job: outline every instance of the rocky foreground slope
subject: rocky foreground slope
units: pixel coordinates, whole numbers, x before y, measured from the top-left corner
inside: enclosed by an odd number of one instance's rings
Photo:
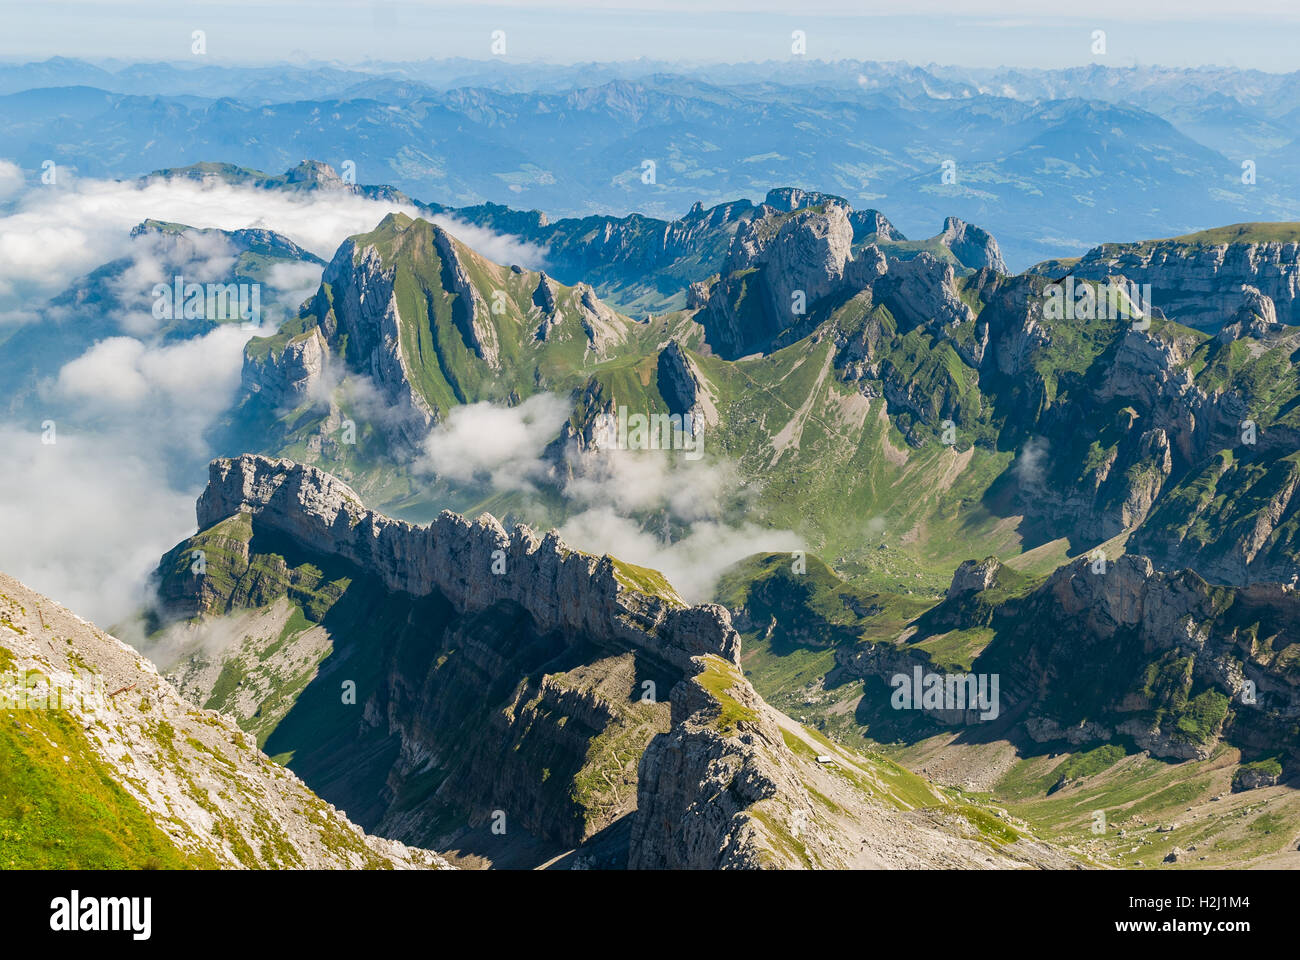
[[[165,557],[159,568],[161,595],[171,615],[189,618],[166,634],[172,642],[192,644],[175,669],[190,697],[228,709],[310,783],[372,829],[451,851],[467,863],[524,866],[555,861],[617,867],[1007,866],[1066,862],[999,814],[938,790],[883,758],[851,755],[764,704],[738,669],[739,639],[723,606],[686,606],[658,573],[568,549],[554,534],[540,537],[521,525],[508,532],[490,516],[471,522],[447,512],[423,527],[376,515],[342,482],[308,465],[248,455],[212,463],[209,486],[198,502],[200,533]],[[225,623],[233,640],[219,650],[200,648],[204,629]],[[352,683],[354,703],[338,694]]]
[[[271,761],[231,719],[185,702],[151,664],[130,647],[7,576],[0,574],[0,807],[0,863],[9,866],[59,867],[388,868],[446,868],[448,863],[436,854],[364,833],[341,812],[319,798],[290,771]]]

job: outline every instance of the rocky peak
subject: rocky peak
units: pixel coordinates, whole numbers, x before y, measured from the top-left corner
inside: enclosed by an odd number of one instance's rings
[[[849,220],[853,227],[855,243],[860,242],[870,237],[874,237],[881,240],[897,242],[904,242],[907,238],[880,211],[873,209],[854,211],[849,214]]]
[[[950,599],[970,593],[983,591],[997,584],[998,575],[1004,566],[994,557],[988,557],[981,561],[967,560],[959,565],[946,592],[946,597]]]
[[[803,291],[808,306],[834,288],[843,277],[846,264],[851,261],[852,231],[844,208],[836,205],[820,210],[803,209],[773,222],[774,218],[742,222],[733,238],[724,275],[763,266],[768,306],[776,316],[790,317],[793,291]]]
[[[770,190],[765,197],[764,205],[781,212],[791,212],[807,207],[836,205],[848,209],[848,201],[841,197],[814,191],[807,191],[794,187],[783,187]]]
[[[673,414],[689,414],[696,429],[705,424],[715,424],[718,418],[712,395],[700,370],[677,341],[673,340],[660,352],[657,363],[657,386]]]
[[[975,270],[990,269],[1002,274],[1010,273],[996,241],[989,233],[956,217],[948,217],[945,221],[943,230],[938,237],[939,242],[950,249],[957,260],[965,266]]]
[[[543,314],[535,335],[538,340],[546,340],[554,326],[558,323],[556,294],[559,286],[544,272],[540,272],[537,286],[532,296],[532,302]]]
[[[331,166],[323,162],[311,160],[304,160],[286,172],[285,179],[288,184],[302,184],[324,189],[344,189],[349,186]]]
[[[1261,340],[1265,339],[1281,330],[1274,301],[1254,286],[1243,284],[1241,288],[1242,296],[1241,304],[1231,319],[1219,332],[1218,339],[1225,343],[1245,337]]]
[[[976,322],[975,314],[959,294],[955,272],[951,264],[924,252],[908,260],[891,260],[874,290],[875,298],[886,305],[899,320],[902,331],[923,327],[950,341],[971,367],[980,368],[988,341],[988,331],[982,328],[975,338],[957,338],[955,328]],[[865,259],[865,250],[858,258]]]

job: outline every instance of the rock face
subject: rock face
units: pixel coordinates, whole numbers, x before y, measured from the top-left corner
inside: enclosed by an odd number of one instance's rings
[[[891,310],[899,321],[901,331],[923,327],[965,349],[965,344],[950,336],[951,328],[975,321],[975,313],[958,295],[953,267],[925,252],[910,260],[889,262],[887,268],[882,263],[879,277],[873,288],[873,297]],[[977,351],[967,361],[978,368],[983,354]]]
[[[70,692],[58,699],[59,713],[71,722],[60,735],[64,763],[72,776],[100,777],[96,763],[194,865],[252,868],[448,868],[448,864],[436,854],[363,833],[342,813],[308,789],[298,777],[270,759],[228,717],[187,704],[148,662],[130,647],[0,573],[0,646],[15,669],[39,671],[52,688]],[[19,732],[36,724],[45,708],[5,711],[5,721]],[[112,824],[68,824],[69,832],[112,830]],[[82,863],[83,868],[107,867],[110,863]],[[132,845],[141,842],[139,835],[121,838]],[[4,674],[4,695],[13,693]]]
[[[773,192],[752,218],[738,224],[717,282],[698,282],[689,287],[688,306],[701,305],[697,319],[704,325],[711,348],[730,359],[751,352],[777,350],[811,331],[810,317],[825,318],[816,311],[818,304],[838,304],[869,288],[875,301],[896,311],[907,327],[925,326],[940,330],[974,320],[974,313],[958,294],[953,267],[928,252],[895,254],[889,244],[905,239],[877,210],[853,211],[844,199],[787,188]],[[995,276],[1007,272],[996,242],[987,232],[951,217],[936,241],[951,249],[961,266]],[[966,337],[952,337],[977,366],[980,352],[966,344]]]
[[[1132,283],[1151,284],[1154,304],[1166,317],[1201,329],[1215,331],[1231,320],[1240,307],[1242,286],[1249,285],[1276,304],[1277,318],[1288,325],[1300,324],[1300,244],[1293,242],[1199,241],[1189,237],[1189,241],[1167,240],[1136,244],[1105,244],[1087,252],[1074,269],[1076,277],[1098,280],[1120,275]]]
[[[474,522],[446,511],[425,527],[394,520],[366,509],[352,489],[325,472],[291,461],[248,455],[211,462],[209,484],[198,500],[197,519],[201,530],[246,511],[260,523],[325,554],[338,556],[376,575],[390,588],[421,597],[438,590],[462,611],[482,610],[505,600],[524,608],[540,630],[580,633],[602,641],[646,649],[685,670],[694,656],[711,653],[735,663],[740,644],[726,609],[716,604],[688,607],[673,593],[663,597],[627,590],[617,577],[613,561],[572,551],[553,533],[541,537],[521,524],[508,533],[495,519],[485,516]]]
[[[794,212],[742,222],[734,235],[719,283],[712,288],[698,318],[705,328],[711,348],[725,357],[735,357],[757,350],[770,350],[778,343],[791,342],[806,332],[807,320],[817,302],[836,292],[861,289],[881,275],[884,260],[873,246],[855,258],[852,251],[854,230],[849,220],[847,206],[838,201],[828,201],[824,207],[798,209]]]
[[[311,308],[328,343],[346,342],[346,360],[355,369],[371,378],[393,412],[391,419],[398,433],[412,443],[418,442],[440,415],[413,386],[412,368],[402,346],[401,322],[394,285],[396,271],[386,266],[375,247],[359,247],[354,239],[349,239],[338,250],[322,277],[322,288],[315,296]]]
[[[313,703],[305,725],[291,705],[281,725],[257,726],[271,750],[293,754],[295,771],[375,831],[507,865],[536,865],[577,846],[595,865],[685,869],[942,865],[1007,866],[1061,862],[1058,855],[1033,843],[992,848],[913,808],[928,788],[912,777],[906,804],[893,797],[903,773],[812,737],[762,701],[739,669],[739,640],[725,607],[684,605],[657,573],[569,551],[556,537],[445,513],[425,527],[401,523],[367,511],[349,487],[313,468],[254,456],[213,462],[210,483],[197,505],[201,534],[179,545],[160,564],[161,592],[172,612],[186,618],[248,610],[282,649],[312,652],[320,666],[296,682],[298,704]],[[260,691],[271,648],[264,642],[236,660],[245,687]],[[274,691],[248,699],[222,692],[224,705],[255,725],[277,699]],[[301,637],[284,627],[286,601],[301,605],[316,623]],[[185,671],[191,695],[203,696],[199,677],[231,672],[211,665]],[[338,676],[355,676],[357,705],[338,707]],[[848,779],[828,770],[814,757],[828,751],[855,776]],[[190,563],[196,549],[207,555],[207,571],[196,577]],[[497,817],[507,818],[509,843],[488,830]],[[320,630],[331,635],[321,660]]]
[[[1285,749],[1290,756],[1300,755],[1294,731],[1300,712],[1300,684],[1278,651],[1300,641],[1300,597],[1282,585],[1257,584],[1241,588],[1212,587],[1193,572],[1159,573],[1148,558],[1128,554],[1102,566],[1084,558],[1062,567],[1031,592],[999,602],[992,612],[971,607],[971,621],[950,625],[960,628],[989,626],[995,637],[974,661],[971,673],[1000,675],[1004,714],[1018,716],[1030,738],[1040,742],[1064,740],[1077,745],[1111,740],[1116,734],[1126,735],[1157,756],[1184,759],[1207,757],[1222,738],[1246,749]],[[845,650],[836,660],[859,675],[883,677],[919,666],[930,670],[927,658],[903,646],[874,644],[863,650]],[[987,571],[969,562],[958,572],[962,597],[987,578]]]
[[[854,242],[859,243],[868,240],[903,242],[907,240],[906,236],[900,231],[878,210],[868,209],[850,212],[849,218],[854,230]]]
[[[1239,769],[1234,775],[1231,787],[1233,792],[1242,792],[1277,785],[1281,778],[1280,772],[1273,769],[1266,769],[1256,765],[1248,765]]]
[[[442,286],[456,298],[453,308],[453,318],[464,339],[472,348],[476,356],[494,371],[500,370],[500,346],[495,328],[489,317],[489,308],[483,295],[471,281],[458,245],[448,233],[434,224],[429,231],[442,266]]]
[[[960,263],[974,270],[988,269],[1000,274],[1005,274],[1009,272],[996,241],[987,231],[969,224],[955,217],[948,217],[945,221],[944,228],[938,238],[939,242],[950,249]]]
[[[570,340],[582,343],[581,354],[605,360],[627,341],[633,322],[601,301],[588,283],[565,288],[548,275],[490,263],[430,221],[390,213],[372,232],[345,240],[324,271],[320,288],[300,314],[273,336],[253,340],[246,349],[243,379],[246,401],[278,415],[310,398],[332,417],[324,426],[337,427],[339,404],[334,388],[376,390],[386,410],[369,424],[387,452],[419,450],[429,431],[455,405],[485,400],[516,404],[541,365],[559,353],[571,364]],[[278,443],[317,451],[330,439],[323,428],[314,437],[291,436]]]
[[[762,701],[739,672],[711,657],[700,657],[701,671],[672,690],[672,729],[649,743],[640,765],[637,814],[633,822],[629,866],[635,869],[811,869],[953,867],[980,869],[1072,865],[1056,851],[1026,839],[995,848],[967,838],[968,833],[939,813],[914,809],[917,793],[904,802],[891,792],[900,777],[910,776],[899,769],[884,770],[821,737],[816,739]]]
[[[752,813],[753,806],[767,800],[780,814],[786,830],[797,836],[814,821],[811,799],[787,758],[779,727],[762,717],[763,704],[746,682],[734,683],[728,694],[752,717],[733,732],[718,728],[718,700],[692,678],[672,690],[672,731],[652,741],[642,758],[639,773],[638,814],[633,823],[630,869],[755,869],[765,867],[803,867],[809,865],[776,858],[763,821]]]
[[[249,456],[212,463],[210,484],[197,504],[201,534],[174,549],[159,566],[160,594],[170,615],[184,618],[258,611],[265,631],[282,637],[274,657],[265,645],[230,652],[224,665],[201,659],[178,669],[193,697],[216,697],[279,753],[293,753],[297,772],[375,833],[447,849],[473,848],[500,865],[532,866],[579,844],[595,844],[604,865],[625,865],[627,844],[612,851],[602,837],[636,808],[638,758],[648,743],[668,728],[668,691],[698,669],[702,654],[735,668],[740,641],[723,606],[686,606],[659,574],[569,550],[554,533],[540,537],[521,525],[509,533],[491,516],[472,522],[448,512],[421,527],[366,511],[355,493],[330,475],[305,465]],[[331,681],[313,666],[322,656],[318,633],[326,633],[325,655],[345,662],[357,686],[356,708],[340,710]],[[273,615],[287,602],[300,604],[317,624],[300,637]],[[250,702],[225,693],[211,680],[236,671],[242,686],[261,692]],[[509,817],[511,842],[494,841],[490,821],[498,809]],[[302,704],[322,701],[309,728],[296,724]],[[209,559],[204,575],[195,577],[188,565],[196,549]],[[299,662],[296,672],[283,667],[284,655]]]
[[[764,267],[766,304],[774,316],[791,315],[794,290],[803,291],[807,303],[813,303],[825,295],[843,279],[846,264],[851,260],[852,231],[845,206],[829,203],[822,212],[803,210],[794,213],[772,231],[764,221],[745,223],[737,230],[724,272],[731,273]]]
[[[1247,337],[1262,340],[1281,332],[1274,301],[1253,286],[1242,285],[1242,302],[1231,319],[1218,333],[1218,340],[1225,343]]]
[[[672,414],[683,415],[689,414],[694,428],[717,425],[718,415],[709,385],[697,365],[675,339],[660,352],[656,368],[657,385]]]
[[[946,597],[953,598],[972,592],[978,592],[991,588],[997,581],[998,574],[1003,565],[995,558],[990,557],[982,561],[968,560],[959,565],[946,592]]]
[[[317,394],[323,382],[329,359],[329,346],[319,328],[314,327],[305,334],[289,340],[280,351],[271,350],[264,356],[245,354],[241,374],[242,387],[250,396],[255,395],[272,407],[291,409]]]

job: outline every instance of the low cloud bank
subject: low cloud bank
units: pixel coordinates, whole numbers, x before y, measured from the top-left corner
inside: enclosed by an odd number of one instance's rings
[[[524,493],[522,513],[530,513],[529,496],[545,484],[558,488],[567,503],[567,517],[558,531],[572,547],[660,570],[689,602],[710,600],[720,574],[752,553],[803,549],[802,539],[790,530],[774,530],[734,519],[752,497],[732,463],[718,459],[688,460],[681,451],[598,448],[579,450],[573,442],[559,454],[551,446],[571,411],[568,399],[540,393],[514,408],[485,402],[457,408],[429,436],[415,469],[458,483],[476,482],[496,492]]]

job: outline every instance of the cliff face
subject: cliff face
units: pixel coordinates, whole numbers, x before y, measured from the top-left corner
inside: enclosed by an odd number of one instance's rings
[[[707,293],[707,301],[698,318],[703,325],[710,345],[721,355],[733,358],[754,351],[769,351],[779,343],[792,342],[805,332],[816,303],[839,291],[863,289],[882,272],[883,260],[872,246],[855,258],[852,250],[854,229],[849,219],[849,208],[842,201],[828,200],[823,207],[802,208],[787,214],[772,214],[741,223],[733,237],[719,282]]]
[[[1156,241],[1139,244],[1106,244],[1089,251],[1073,270],[1077,277],[1103,281],[1113,276],[1122,276],[1132,283],[1151,284],[1154,304],[1167,317],[1200,329],[1215,330],[1232,318],[1240,305],[1243,285],[1252,286],[1276,303],[1278,320],[1289,325],[1300,325],[1300,244],[1293,242],[1215,242],[1211,239],[1200,241],[1194,236],[1185,240]]]
[[[723,667],[714,667],[711,674],[721,679],[713,694],[695,677],[675,687],[672,696],[672,729],[651,743],[641,760],[637,815],[633,827],[629,867],[633,869],[751,869],[767,867],[801,868],[811,865],[796,853],[806,853],[815,819],[811,798],[786,752],[779,727],[762,713],[767,709],[749,685]],[[784,848],[772,842],[769,833],[804,838]],[[745,716],[728,728],[723,714]],[[755,816],[754,807],[763,802],[767,815]]]
[[[506,865],[533,865],[527,858],[595,842],[604,866],[626,864],[626,832],[611,854],[602,835],[637,809],[637,764],[647,745],[669,728],[668,692],[699,669],[697,657],[707,654],[735,667],[740,643],[724,607],[688,607],[657,573],[568,550],[555,534],[540,537],[521,525],[509,532],[489,516],[473,523],[448,512],[422,527],[371,513],[348,487],[319,469],[247,455],[212,463],[210,483],[198,503],[199,536],[178,547],[160,565],[160,593],[172,615],[211,617],[298,603],[312,624],[296,635],[286,615],[262,614],[261,628],[238,626],[247,638],[219,666],[197,658],[176,667],[191,695],[232,711],[276,753],[293,752],[295,769],[371,829]],[[326,676],[341,672],[357,685],[356,709],[341,708]],[[251,699],[226,694],[221,674],[241,676],[240,688],[258,691]],[[198,577],[189,568],[195,549],[204,553],[208,569]],[[508,824],[499,838],[491,829],[498,812]],[[281,638],[276,645],[255,640],[260,633]],[[324,651],[313,636],[328,636]]]
[[[343,558],[375,575],[390,589],[421,597],[437,591],[462,611],[483,610],[503,601],[520,605],[541,631],[559,630],[584,634],[601,641],[640,647],[685,670],[695,655],[711,653],[735,662],[740,644],[725,608],[715,604],[688,608],[665,583],[662,597],[627,588],[613,561],[568,550],[554,533],[540,537],[520,524],[509,533],[489,515],[473,522],[445,511],[429,525],[417,526],[368,511],[354,492],[335,477],[309,466],[247,454],[239,458],[212,461],[209,484],[197,502],[199,529],[205,529],[244,510],[261,524],[311,546],[315,551]]]
[[[1127,554],[1101,567],[1086,558],[1062,567],[1029,593],[996,597],[996,570],[988,564],[962,564],[945,601],[929,617],[946,628],[991,630],[993,636],[972,663],[972,673],[999,675],[1003,715],[1014,718],[1033,740],[1085,745],[1127,736],[1153,755],[1178,759],[1207,758],[1222,739],[1248,750],[1282,750],[1300,760],[1300,676],[1293,657],[1300,639],[1300,598],[1289,585],[1259,583],[1246,587],[1214,587],[1191,571],[1158,572],[1148,558]],[[879,643],[841,648],[836,661],[856,675],[882,678],[930,666],[926,655],[901,644]],[[941,720],[960,723],[968,718],[939,716]]]
[[[944,817],[912,808],[947,803],[911,777],[906,800],[890,798],[904,774],[820,741],[761,701],[739,669],[739,638],[724,607],[686,606],[656,572],[571,551],[553,534],[541,538],[522,526],[509,533],[489,516],[473,522],[446,512],[424,527],[395,521],[367,510],[349,487],[312,467],[248,455],[216,462],[197,509],[201,532],[165,557],[159,567],[160,595],[177,622],[168,640],[196,640],[205,624],[241,639],[218,655],[193,650],[175,667],[190,697],[230,711],[325,796],[376,832],[454,852],[468,863],[533,866],[573,848],[596,866],[707,868],[1024,864],[1050,862],[1053,854],[1037,846],[992,849],[951,829]],[[852,776],[825,768],[822,752],[831,752]],[[340,682],[355,689],[354,705],[339,701]],[[196,550],[207,569],[194,572]]]
[[[313,326],[306,334],[289,339],[279,351],[269,351],[263,356],[255,357],[245,354],[241,374],[241,386],[247,395],[256,396],[272,408],[292,409],[314,397],[324,380],[329,359],[329,345],[319,328]]]
[[[988,269],[1000,274],[1007,274],[1009,271],[996,240],[986,231],[955,217],[945,219],[944,229],[939,236],[939,242],[948,247],[960,263],[969,268],[976,270]]]
[[[332,391],[346,378],[366,377],[385,411],[372,425],[393,447],[415,448],[454,405],[483,401],[514,402],[538,387],[539,368],[566,370],[569,365],[607,358],[628,340],[633,322],[604,304],[587,283],[564,287],[545,274],[491,263],[432,222],[391,213],[372,231],[345,240],[324,271],[320,288],[298,317],[285,324],[276,335],[251,341],[244,354],[243,385],[248,399],[263,412],[280,417],[309,400],[319,406],[336,401]]]

